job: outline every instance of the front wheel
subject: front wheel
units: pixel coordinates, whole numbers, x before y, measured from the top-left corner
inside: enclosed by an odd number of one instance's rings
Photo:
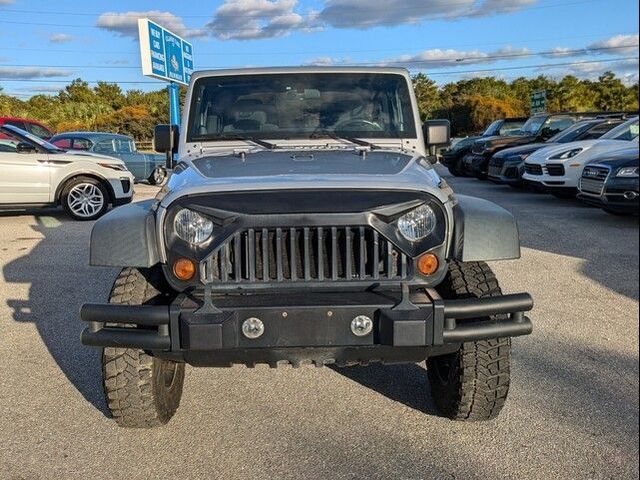
[[[501,410],[507,397],[510,381],[510,338],[498,338],[463,343],[456,352],[427,359],[428,373],[432,396],[437,407],[442,414],[454,420],[465,421],[476,421],[494,419]],[[448,299],[481,297],[502,295],[497,279],[487,264],[483,262],[452,262],[447,276],[438,289],[443,298]]]
[[[84,221],[94,220],[105,214],[108,208],[109,198],[107,190],[102,182],[96,179],[89,177],[76,177],[68,182],[64,188],[61,197],[61,202],[64,209],[69,216],[75,220]]]
[[[148,180],[151,185],[162,185],[166,181],[167,175],[167,170],[163,167],[156,167],[151,174]]]
[[[120,427],[150,428],[165,424],[173,417],[181,401],[185,371],[185,364],[181,363],[160,359],[141,349],[104,347],[102,357],[104,389],[109,410]],[[127,305],[164,304],[170,302],[171,294],[161,269],[156,267],[148,269],[124,268],[114,282],[109,301],[110,303]]]

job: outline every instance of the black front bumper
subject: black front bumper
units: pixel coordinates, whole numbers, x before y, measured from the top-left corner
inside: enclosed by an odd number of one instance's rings
[[[497,159],[494,157],[490,162],[488,168],[488,179],[499,184],[522,185],[522,177],[524,161],[520,160],[515,161],[513,160],[507,160]]]
[[[486,155],[484,154],[471,153],[464,158],[463,162],[465,171],[469,174],[476,176],[482,176],[487,175],[489,161],[491,154]]]
[[[461,342],[503,337],[526,335],[532,332],[532,322],[523,314],[534,306],[529,294],[504,295],[496,297],[449,300],[442,300],[432,289],[403,294],[386,292],[307,293],[280,295],[230,295],[213,298],[215,304],[184,295],[168,306],[132,306],[108,304],[84,304],[81,311],[81,319],[89,323],[82,333],[82,343],[86,345],[137,348],[153,351],[156,355],[185,361],[194,365],[227,366],[236,363],[250,364],[261,363],[276,364],[283,361],[295,364],[307,361],[315,363],[365,363],[371,361],[395,362],[418,361],[432,355],[455,350]],[[264,334],[256,339],[246,338],[242,332],[242,322],[251,317],[260,319],[264,325]],[[351,322],[357,315],[365,315],[373,320],[373,331],[365,336],[355,336],[351,330]],[[123,328],[112,324],[129,324],[139,328]]]

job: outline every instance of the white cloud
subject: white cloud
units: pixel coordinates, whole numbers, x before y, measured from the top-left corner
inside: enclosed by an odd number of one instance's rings
[[[14,3],[16,1],[14,0],[0,0],[0,6],[3,5],[9,5]]]
[[[591,55],[618,55],[637,54],[639,49],[638,46],[640,40],[639,35],[618,35],[592,43],[583,48],[575,49],[564,47],[556,47],[543,57],[550,58],[575,57]]]
[[[138,18],[148,18],[180,36],[187,38],[205,37],[208,34],[203,29],[191,29],[186,26],[181,18],[169,12],[165,12],[156,10],[148,11],[132,11],[120,13],[112,12],[108,12],[101,14],[98,18],[96,25],[101,28],[117,33],[122,36],[138,38]]]
[[[558,58],[571,57],[583,55],[587,53],[587,51],[583,49],[578,49],[580,50],[573,49],[566,47],[557,47],[552,49],[547,53],[541,56],[548,58]]]
[[[213,20],[208,23],[206,27],[210,34],[221,40],[245,40],[278,37],[286,35],[296,30],[309,31],[319,29],[318,25],[313,26],[317,19],[317,13],[313,12],[303,15],[294,11],[298,0],[227,0],[216,10]]]
[[[539,0],[458,0],[454,2],[447,0],[389,0],[373,2],[369,0],[327,0],[326,6],[319,14],[320,20],[331,26],[339,28],[358,28],[362,29],[380,26],[390,26],[404,24],[415,24],[426,20],[441,19],[451,19],[465,17],[488,16],[503,13],[511,13],[533,4]]]
[[[70,76],[73,72],[67,70],[50,68],[26,67],[28,68],[0,67],[0,79],[14,79],[18,80],[43,78],[60,77]]]
[[[608,39],[592,43],[586,47],[590,50],[597,49],[609,49],[609,52],[617,54],[622,54],[637,53],[640,36],[637,34],[633,35],[617,35]],[[603,50],[602,53],[607,53],[607,50]]]
[[[21,88],[17,89],[20,91],[36,93],[58,93],[63,89],[60,87],[49,85],[41,85],[39,86],[33,86]]]
[[[569,74],[581,79],[597,80],[597,78],[607,71],[611,71],[615,73],[617,77],[621,79],[625,85],[631,85],[638,82],[639,74],[638,76],[639,61],[636,57],[632,59],[628,59],[610,62],[604,61],[590,61],[587,63],[579,63],[557,67],[549,66],[539,69],[538,72],[547,75],[562,77]]]
[[[491,63],[502,60],[507,60],[530,54],[529,50],[525,48],[515,48],[507,46],[497,50],[486,52],[478,50],[463,51],[452,49],[431,49],[410,55],[403,55],[374,62],[367,62],[368,65],[395,66],[408,68],[433,69]],[[304,63],[308,65],[322,66],[348,64],[350,59],[337,59],[330,57],[320,57]]]
[[[69,34],[61,33],[54,33],[56,34],[51,34],[48,38],[49,42],[56,43],[62,43],[69,42],[73,40],[73,36]]]

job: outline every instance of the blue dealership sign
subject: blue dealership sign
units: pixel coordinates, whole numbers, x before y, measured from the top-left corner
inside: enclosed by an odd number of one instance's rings
[[[193,57],[193,46],[174,33],[147,19],[138,19],[141,57],[143,74],[149,76],[163,80],[184,84],[188,84],[194,68]]]

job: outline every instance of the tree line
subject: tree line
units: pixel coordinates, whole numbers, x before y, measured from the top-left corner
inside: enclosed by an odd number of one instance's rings
[[[448,118],[451,122],[453,135],[459,136],[477,133],[481,131],[492,121],[498,118],[513,117],[525,117],[530,115],[531,93],[545,89],[547,100],[546,110],[551,113],[564,112],[573,112],[620,111],[637,112],[639,107],[639,83],[627,87],[613,72],[605,72],[596,80],[579,79],[569,74],[558,81],[545,76],[530,78],[522,77],[507,81],[493,77],[467,79],[439,86],[424,74],[414,75],[413,82],[422,118]]]
[[[528,116],[530,112],[530,96],[533,91],[547,90],[547,112],[574,111],[638,111],[638,84],[627,86],[611,72],[606,72],[596,80],[582,80],[570,74],[559,80],[543,76],[532,78],[521,77],[508,81],[493,77],[473,78],[440,85],[422,73],[412,77],[422,118],[446,118],[451,121],[453,134],[457,136],[476,133],[497,118]],[[93,87],[81,79],[76,79],[54,95],[35,95],[25,101],[3,93],[0,86],[0,116],[13,116],[37,119],[57,132],[74,130],[107,131],[132,135],[138,142],[151,140],[154,125],[167,122],[169,113],[168,96],[165,89],[148,92],[137,90],[124,91],[115,83],[99,82]],[[185,90],[181,88],[181,102],[184,98]]]

